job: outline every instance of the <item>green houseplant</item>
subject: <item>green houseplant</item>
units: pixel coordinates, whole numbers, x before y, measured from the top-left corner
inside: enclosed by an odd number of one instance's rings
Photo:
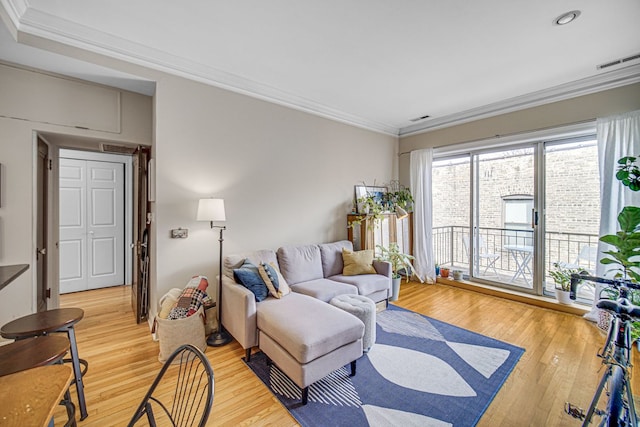
[[[401,277],[400,271],[404,271],[407,282],[408,282],[413,273],[413,267],[411,262],[414,258],[413,256],[403,253],[398,246],[397,243],[390,243],[388,248],[381,245],[376,245],[379,252],[378,260],[388,262],[391,264],[392,274],[392,296],[391,301],[394,301],[398,299]]]
[[[613,250],[604,251],[605,256],[600,261],[601,265],[618,265],[614,278],[631,279],[634,283],[640,281],[640,207],[634,206],[625,206],[618,215],[617,219],[620,229],[614,234],[601,236],[599,240],[614,247]],[[640,169],[636,163],[639,158],[632,156],[627,156],[618,160],[618,169],[615,177],[626,187],[633,191],[640,191]]]
[[[407,212],[412,211],[413,207],[414,200],[409,189],[398,183],[398,181],[391,181],[388,187],[389,191],[385,195],[385,202],[390,210],[394,210],[395,206],[399,206]]]
[[[617,219],[620,229],[614,234],[601,236],[599,240],[615,248],[602,252],[605,256],[600,260],[601,264],[618,266],[615,270],[614,278],[628,279],[636,283],[640,281],[640,207],[634,206],[625,206],[618,215]],[[623,185],[633,191],[640,191],[640,169],[637,164],[638,157],[632,156],[627,156],[618,160],[618,170],[615,176]],[[631,303],[635,305],[640,304],[640,292],[632,289],[629,294]],[[632,339],[637,340],[640,336],[640,322],[633,322]],[[617,296],[609,295],[610,299]]]
[[[557,262],[553,263],[554,270],[550,270],[549,274],[553,279],[555,283],[556,295],[558,302],[565,304],[570,304],[571,302],[569,295],[570,294],[571,276],[573,274],[586,274],[587,272],[583,270],[575,268],[569,268]]]
[[[622,209],[617,218],[620,229],[616,234],[606,235],[600,237],[600,241],[609,244],[615,248],[611,250],[604,251],[605,257],[600,260],[600,263],[607,265],[617,265],[615,276],[617,278],[630,279],[635,282],[640,281],[640,238],[640,207],[632,206],[627,206]]]

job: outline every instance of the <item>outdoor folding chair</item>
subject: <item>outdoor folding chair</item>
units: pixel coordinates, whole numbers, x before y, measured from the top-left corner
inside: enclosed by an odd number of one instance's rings
[[[558,263],[564,267],[576,269],[582,269],[586,271],[591,275],[595,275],[595,268],[597,260],[597,256],[598,252],[597,247],[593,246],[583,246],[580,251],[578,255],[573,263]]]
[[[482,276],[487,276],[488,269],[492,269],[495,276],[497,277],[499,276],[495,266],[496,262],[500,258],[500,254],[489,252],[487,245],[482,236],[478,236],[478,247],[475,248],[475,256],[478,261],[478,269],[484,259],[485,261],[485,267],[483,271]],[[469,257],[469,237],[465,235],[462,237],[464,249],[468,259]]]

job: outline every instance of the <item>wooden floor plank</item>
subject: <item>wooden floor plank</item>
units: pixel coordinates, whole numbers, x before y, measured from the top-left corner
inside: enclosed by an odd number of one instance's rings
[[[411,282],[402,284],[400,298],[395,304],[457,326],[525,348],[525,353],[479,422],[478,426],[552,426],[577,425],[576,421],[563,413],[565,400],[586,407],[598,382],[600,361],[595,355],[605,337],[594,324],[577,316],[439,284],[429,285]],[[79,354],[89,361],[89,369],[84,379],[89,417],[79,426],[125,426],[161,367],[158,361],[158,343],[152,341],[147,324],[136,325],[130,305],[129,287],[114,287],[61,296],[61,307],[79,307],[85,309],[85,317],[76,326]],[[214,405],[208,426],[247,426],[251,425],[294,426],[299,425],[242,361],[244,351],[236,341],[223,347],[207,347],[206,354],[214,369],[215,381]],[[62,425],[65,418],[63,407],[56,411],[56,425]],[[634,387],[640,387],[634,374]],[[639,356],[634,349],[634,361]]]

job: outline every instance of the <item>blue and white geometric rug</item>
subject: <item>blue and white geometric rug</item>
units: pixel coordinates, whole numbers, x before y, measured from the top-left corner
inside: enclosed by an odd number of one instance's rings
[[[356,377],[349,377],[350,369],[347,365],[310,386],[308,404],[300,405],[301,390],[274,365],[267,366],[265,355],[261,352],[253,355],[248,365],[290,412],[302,426],[435,426],[474,426],[478,421],[523,354],[524,349],[391,305],[386,310],[377,314],[376,343],[369,352],[357,361]]]

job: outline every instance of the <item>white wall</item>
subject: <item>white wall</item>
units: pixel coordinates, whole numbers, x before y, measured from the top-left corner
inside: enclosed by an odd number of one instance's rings
[[[224,246],[224,254],[267,248],[277,249],[281,245],[319,243],[343,239],[347,237],[346,214],[351,210],[354,186],[362,182],[382,184],[396,178],[397,138],[378,134],[244,96],[176,77],[164,76],[157,81],[155,145],[157,188],[156,216],[157,246],[157,297],[172,287],[182,287],[193,274],[205,274],[213,284],[218,271],[218,230],[212,231],[208,223],[195,221],[198,198],[213,196],[224,198],[227,216]],[[169,239],[170,228],[189,228],[189,239]]]

